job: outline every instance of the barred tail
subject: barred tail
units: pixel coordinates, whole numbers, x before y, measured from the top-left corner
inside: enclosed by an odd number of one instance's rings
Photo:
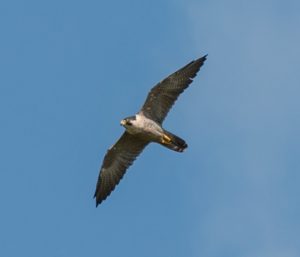
[[[179,152],[183,152],[187,147],[188,146],[184,140],[177,136],[165,130],[161,140],[161,144],[166,147],[172,150]]]

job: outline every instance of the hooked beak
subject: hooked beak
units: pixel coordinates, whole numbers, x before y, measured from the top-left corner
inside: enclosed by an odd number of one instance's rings
[[[126,124],[126,120],[124,118],[122,121],[121,119],[120,125],[125,126]]]

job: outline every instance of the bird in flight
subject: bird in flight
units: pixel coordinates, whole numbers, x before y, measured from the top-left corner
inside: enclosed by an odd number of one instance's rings
[[[107,152],[104,158],[98,179],[94,196],[96,200],[96,207],[109,196],[124,175],[127,169],[134,161],[137,157],[149,143],[154,142],[172,150],[179,152],[183,152],[188,146],[184,140],[168,131],[163,128],[162,124],[169,111],[181,93],[192,83],[193,79],[197,74],[206,59],[206,55],[189,63],[154,86],[149,93],[144,104],[141,109],[136,115],[125,118],[120,122],[125,129],[125,131],[119,139]]]

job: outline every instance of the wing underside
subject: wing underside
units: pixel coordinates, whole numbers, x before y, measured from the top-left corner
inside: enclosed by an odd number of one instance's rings
[[[206,56],[203,57],[191,62],[185,66],[169,76],[163,80],[151,89],[143,106],[140,112],[147,117],[161,124],[167,115],[169,111],[177,99],[180,94],[186,89],[193,80],[197,73],[200,69],[206,59]]]
[[[108,150],[104,158],[102,166],[99,175],[94,196],[96,199],[96,206],[106,199],[114,189],[120,181],[124,175],[127,169],[134,161],[140,153],[141,153],[148,143],[148,142],[135,137],[128,133],[124,132],[120,139]]]

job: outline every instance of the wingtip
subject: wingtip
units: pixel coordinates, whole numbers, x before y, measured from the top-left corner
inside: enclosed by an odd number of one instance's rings
[[[95,204],[97,209],[98,205],[101,205],[99,204],[103,201],[101,199],[97,199],[96,197],[96,203]]]
[[[199,58],[198,60],[204,62],[207,58],[208,54],[205,54],[205,55]]]
[[[102,197],[102,196],[97,194],[96,192],[93,198],[95,198],[95,204],[97,209],[98,205],[99,205],[108,197],[106,196],[107,197]]]
[[[187,66],[191,65],[196,66],[198,66],[198,70],[196,71],[200,71],[199,70],[203,65],[207,58],[208,54],[207,54],[203,56],[195,60],[194,60],[187,65]]]
[[[204,64],[205,60],[206,61],[208,54],[205,55],[197,59],[192,61],[192,62],[187,65],[188,66],[194,66],[192,67],[196,68],[194,76],[196,76],[197,73]]]
[[[96,205],[96,209],[98,206],[101,202],[101,200],[97,199],[97,189],[96,192],[95,191],[93,198],[95,199]]]

